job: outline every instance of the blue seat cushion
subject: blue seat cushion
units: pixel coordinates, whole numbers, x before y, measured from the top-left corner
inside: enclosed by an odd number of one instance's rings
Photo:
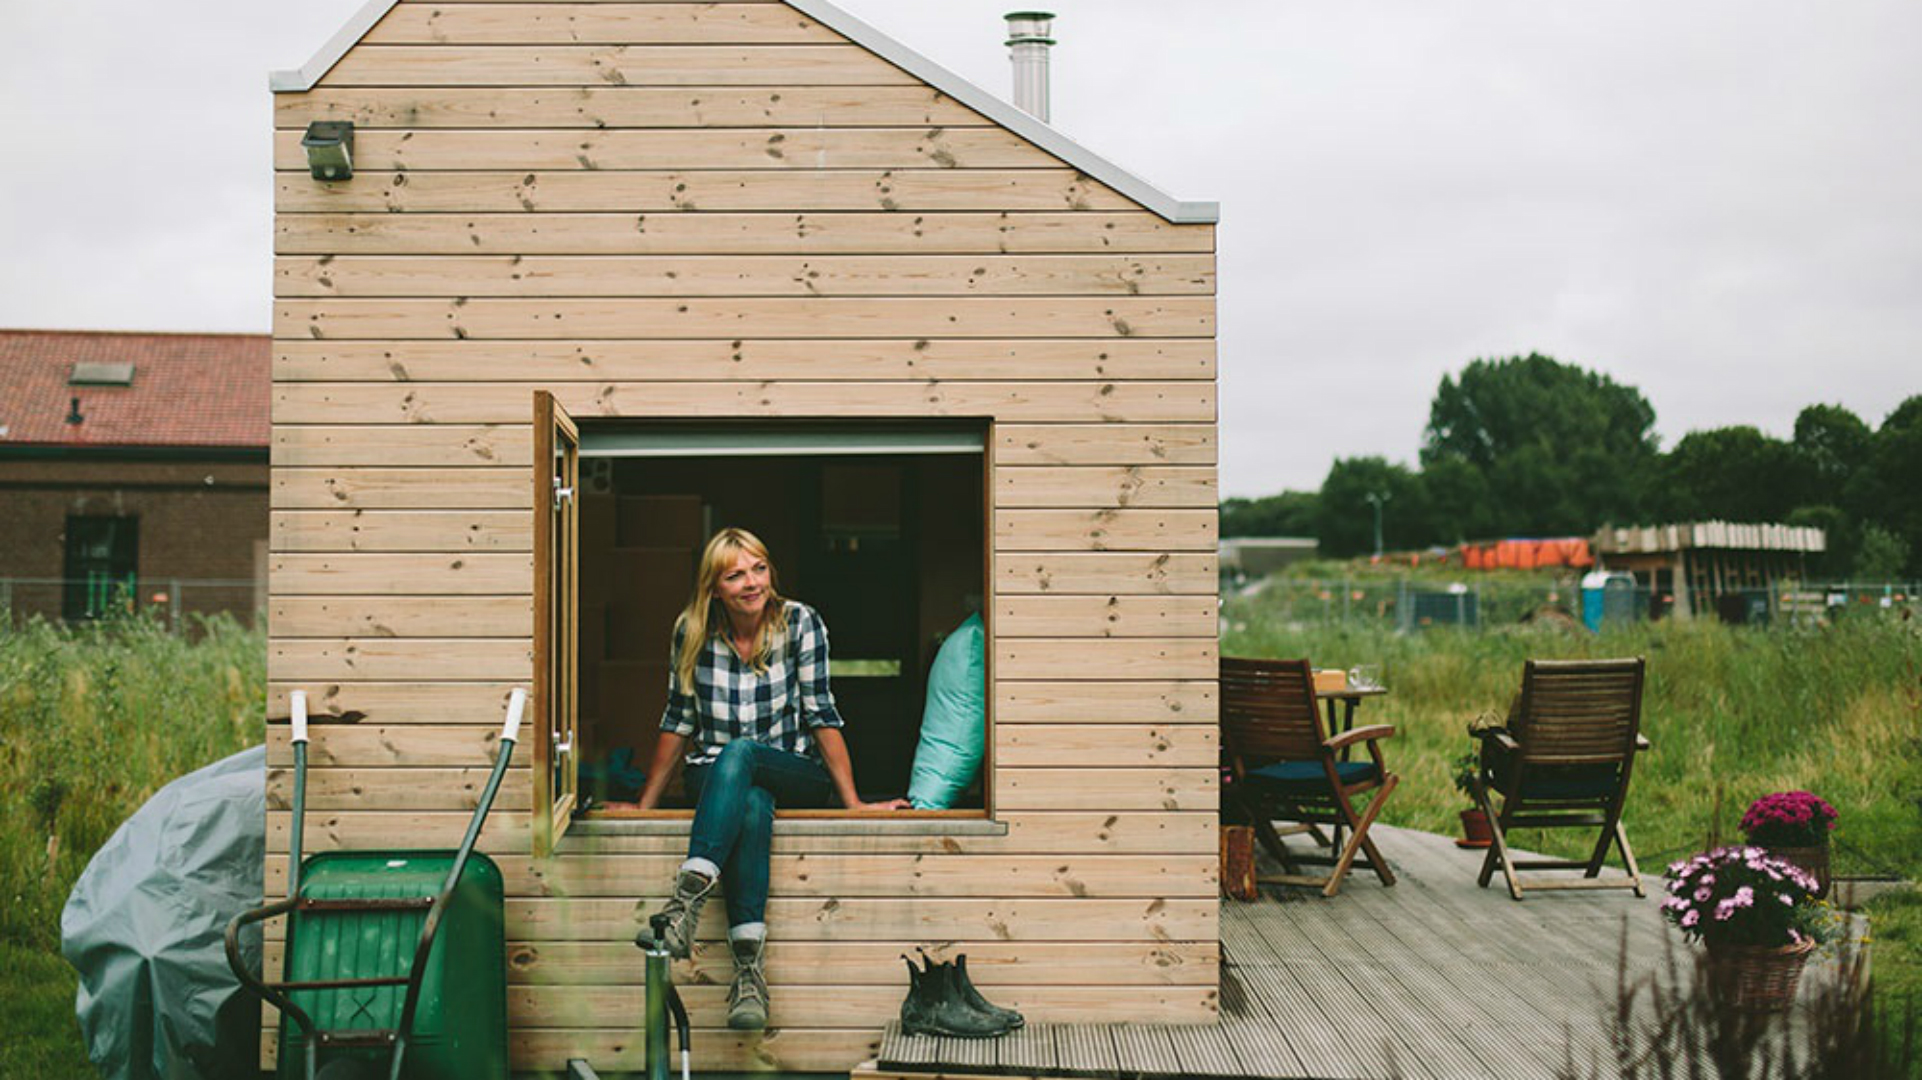
[[[1556,801],[1597,800],[1612,797],[1620,787],[1619,773],[1613,768],[1551,767],[1531,771],[1524,785],[1524,797],[1531,799]]]
[[[1326,773],[1321,762],[1310,760],[1277,762],[1248,772],[1247,778],[1252,786],[1287,792],[1327,791]],[[1374,761],[1346,761],[1337,763],[1337,772],[1343,785],[1351,785],[1378,778],[1378,771]]]

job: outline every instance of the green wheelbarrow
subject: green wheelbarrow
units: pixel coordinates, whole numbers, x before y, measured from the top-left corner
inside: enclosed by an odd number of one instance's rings
[[[226,933],[227,960],[242,984],[281,1013],[278,1076],[283,1080],[491,1080],[508,1076],[502,875],[491,859],[473,850],[511,758],[525,701],[525,690],[512,690],[494,768],[458,850],[329,851],[301,859],[308,735],[305,693],[291,694],[295,771],[287,899],[245,912],[230,923]],[[282,981],[268,982],[248,971],[240,955],[239,936],[244,926],[287,915]]]

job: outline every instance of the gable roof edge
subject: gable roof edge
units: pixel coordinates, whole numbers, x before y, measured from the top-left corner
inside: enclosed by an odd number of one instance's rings
[[[786,0],[790,5],[1031,142],[1095,180],[1100,181],[1173,224],[1218,223],[1218,202],[1180,200],[1062,134],[1056,129],[985,90],[826,0]],[[306,64],[297,69],[270,72],[270,89],[275,93],[304,92],[310,90],[400,0],[369,0]]]

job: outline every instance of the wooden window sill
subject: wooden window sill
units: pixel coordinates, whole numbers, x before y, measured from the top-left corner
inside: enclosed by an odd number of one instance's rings
[[[774,828],[776,836],[897,835],[917,836],[934,835],[999,836],[1007,834],[1007,823],[993,820],[980,811],[906,811],[862,813],[813,810],[777,812]],[[642,811],[602,809],[588,812],[571,825],[568,835],[613,836],[687,835],[694,814],[689,810]]]

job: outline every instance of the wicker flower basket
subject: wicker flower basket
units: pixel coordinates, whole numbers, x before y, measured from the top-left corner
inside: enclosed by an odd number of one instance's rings
[[[1830,891],[1830,848],[1825,844],[1802,847],[1765,847],[1769,857],[1788,862],[1812,875],[1816,880],[1818,887],[1816,894],[1817,898],[1826,898]]]
[[[1709,943],[1705,956],[1711,987],[1721,1000],[1739,1010],[1760,1013],[1784,1011],[1793,1002],[1800,977],[1809,955],[1817,946],[1812,940],[1799,944],[1779,947]]]

